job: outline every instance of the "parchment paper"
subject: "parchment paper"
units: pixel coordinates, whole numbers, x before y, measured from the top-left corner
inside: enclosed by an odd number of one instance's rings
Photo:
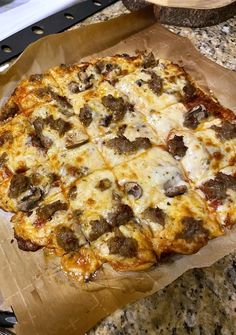
[[[236,248],[236,227],[225,236],[215,239],[193,256],[179,256],[146,272],[121,274],[105,270],[94,283],[82,288],[77,284],[71,284],[65,281],[63,275],[57,265],[49,266],[43,256],[43,252],[29,253],[19,251],[15,243],[10,243],[13,236],[12,228],[9,222],[9,215],[1,211],[0,218],[0,297],[4,301],[0,307],[12,305],[18,318],[17,335],[65,335],[80,335],[116,309],[136,300],[149,295],[166,286],[190,268],[209,266]],[[30,46],[26,50],[15,63],[5,74],[0,76],[0,95],[2,101],[8,96],[19,80],[32,73],[39,73],[54,65],[78,61],[83,57],[93,57],[98,54],[103,55],[128,52],[133,54],[136,49],[149,49],[154,51],[157,56],[165,57],[185,66],[202,87],[209,86],[221,103],[236,111],[236,99],[235,90],[236,74],[215,64],[199,54],[189,40],[172,34],[156,23],[150,9],[146,9],[140,12],[127,15],[114,20],[47,37]]]

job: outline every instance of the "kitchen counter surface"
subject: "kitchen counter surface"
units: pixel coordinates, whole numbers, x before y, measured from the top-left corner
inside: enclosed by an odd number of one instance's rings
[[[166,288],[149,297],[127,306],[123,309],[118,310],[114,313],[105,319],[88,332],[87,335],[142,335],[147,334],[152,335],[156,334],[161,335],[180,335],[184,334],[203,335],[236,335],[236,252],[224,258],[209,268],[201,269],[195,269],[187,272]],[[236,17],[221,24],[212,27],[197,29],[173,27],[174,26],[165,26],[173,32],[189,38],[202,54],[221,65],[236,71]],[[107,20],[128,12],[120,0],[118,3],[109,7],[83,22],[82,25]]]
[[[195,269],[187,272],[166,288],[149,297],[136,302],[116,311],[87,333],[87,335],[157,335],[183,335],[187,334],[198,335],[236,335],[236,254],[227,256],[209,268],[203,269]]]

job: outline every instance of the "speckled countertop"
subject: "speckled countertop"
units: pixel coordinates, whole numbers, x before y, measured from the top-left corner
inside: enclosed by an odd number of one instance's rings
[[[236,252],[224,258],[209,268],[192,270],[187,272],[182,276],[166,288],[151,296],[129,305],[124,308],[117,311],[105,319],[88,332],[87,335],[141,335],[148,334],[152,335],[156,334],[161,335],[182,335],[186,334],[203,335],[236,335]],[[236,17],[218,25],[202,29],[181,28],[177,27],[167,26],[171,31],[191,39],[200,52],[219,64],[236,71]],[[83,22],[85,24],[97,22],[110,19],[128,11],[120,1]]]
[[[125,308],[117,311],[105,319],[88,333],[88,335],[142,335],[147,334],[152,335],[156,334],[161,335],[182,335],[186,334],[201,335],[236,335],[236,262],[235,254],[231,254],[208,268],[204,269],[195,269],[187,272],[166,288],[151,296],[129,305]]]

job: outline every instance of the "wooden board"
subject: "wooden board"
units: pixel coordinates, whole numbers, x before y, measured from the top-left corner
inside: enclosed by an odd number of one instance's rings
[[[161,6],[170,7],[186,8],[199,9],[211,9],[223,7],[233,3],[234,2],[236,2],[232,0],[148,0],[148,2]]]
[[[216,8],[208,9],[202,9],[190,8],[188,5],[188,8],[173,7],[169,7],[154,5],[154,9],[155,15],[158,21],[164,24],[179,26],[194,27],[203,27],[215,25],[220,23],[236,15],[236,1],[227,1],[225,0],[221,2],[229,2],[226,6]],[[143,0],[123,0],[124,5],[130,10],[133,11],[138,10],[146,6],[151,5],[151,3]],[[161,2],[165,0],[155,0],[155,2]],[[168,2],[173,3],[176,1],[174,0],[170,1],[165,1]],[[217,1],[204,1],[208,3]],[[182,1],[181,4],[182,4],[187,1]],[[191,2],[197,2],[196,0]]]
[[[157,18],[159,22],[166,24],[178,26],[195,27],[203,27],[215,25],[227,20],[235,15],[236,15],[236,1],[223,7],[205,10],[207,9],[176,8],[174,7],[164,7],[154,6],[154,11]]]

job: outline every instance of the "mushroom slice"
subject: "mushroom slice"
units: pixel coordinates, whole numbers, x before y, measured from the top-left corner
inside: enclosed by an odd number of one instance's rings
[[[124,184],[124,188],[125,192],[129,195],[132,195],[135,199],[139,199],[142,196],[143,192],[142,188],[138,183],[134,182],[127,182]]]
[[[69,149],[73,149],[81,146],[89,142],[89,141],[88,137],[83,134],[73,132],[73,133],[68,134],[66,138],[66,148]]]

